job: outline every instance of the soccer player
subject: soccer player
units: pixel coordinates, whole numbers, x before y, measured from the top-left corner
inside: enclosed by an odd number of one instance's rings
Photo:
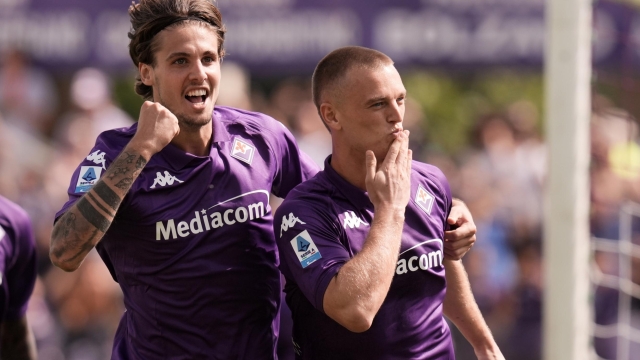
[[[0,359],[37,359],[35,341],[27,321],[26,314],[28,302],[33,290],[36,278],[36,248],[30,220],[26,212],[16,204],[1,196],[0,197]]]
[[[50,258],[55,265],[67,271],[76,270],[94,246],[123,291],[126,310],[115,336],[112,359],[207,359],[274,359],[279,322],[278,315],[281,288],[276,243],[272,232],[273,220],[269,206],[270,192],[283,198],[295,186],[314,175],[319,170],[310,159],[299,151],[293,137],[281,124],[266,115],[214,105],[218,95],[225,30],[218,9],[208,0],[143,0],[131,6],[130,55],[139,72],[135,90],[148,101],[142,105],[138,123],[129,128],[106,131],[99,136],[94,147],[73,174],[68,191],[69,200],[57,214],[51,239]],[[452,236],[455,251],[464,252],[474,240],[474,226],[466,208],[461,206],[459,221],[465,229]]]
[[[408,147],[409,133],[402,128],[406,92],[401,79],[390,58],[375,50],[359,47],[346,47],[334,51],[319,62],[313,76],[313,96],[321,117],[332,136],[332,155],[326,159],[324,171],[292,190],[275,213],[274,228],[280,254],[281,269],[286,279],[286,300],[292,311],[294,345],[298,359],[455,359],[450,331],[442,313],[452,320],[470,342],[479,359],[504,359],[476,305],[462,264],[446,253],[443,243],[452,201],[448,183],[442,172],[434,166],[414,161]]]

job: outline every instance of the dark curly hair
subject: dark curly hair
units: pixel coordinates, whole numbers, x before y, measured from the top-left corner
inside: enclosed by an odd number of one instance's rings
[[[131,58],[136,67],[141,63],[155,66],[156,62],[155,55],[157,44],[155,37],[161,30],[179,23],[199,21],[210,25],[215,29],[218,40],[218,55],[221,60],[225,54],[223,46],[226,29],[222,23],[222,16],[218,8],[210,0],[142,0],[137,4],[132,4],[128,10],[132,27],[128,35],[130,40],[129,51]],[[153,92],[152,87],[143,84],[139,73],[136,78],[135,89],[136,93],[142,96],[146,100],[153,99]]]

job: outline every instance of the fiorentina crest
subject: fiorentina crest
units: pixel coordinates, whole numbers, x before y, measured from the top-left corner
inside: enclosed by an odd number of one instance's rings
[[[430,215],[433,204],[435,199],[434,195],[430,193],[421,185],[419,185],[418,189],[415,196],[415,201],[417,205],[429,215]]]
[[[233,143],[231,152],[231,156],[244,162],[251,165],[255,150],[255,147],[244,140],[238,139],[240,138],[235,138]]]

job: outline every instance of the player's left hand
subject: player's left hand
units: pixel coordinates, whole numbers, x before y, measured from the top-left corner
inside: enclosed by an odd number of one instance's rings
[[[452,204],[452,208],[447,219],[448,224],[451,226],[452,230],[445,232],[444,241],[444,247],[445,259],[456,260],[460,260],[472,247],[476,240],[476,227],[471,214],[468,208],[461,200],[453,199]]]

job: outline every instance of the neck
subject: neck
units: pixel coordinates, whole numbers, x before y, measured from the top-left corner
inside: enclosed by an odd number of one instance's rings
[[[207,124],[196,128],[184,126],[180,123],[180,133],[170,142],[177,147],[186,152],[198,156],[204,156],[209,155],[212,138],[212,121]]]
[[[335,140],[333,143],[331,162],[331,167],[343,178],[353,185],[366,192],[366,155],[364,151],[361,153],[349,148],[341,148]]]

